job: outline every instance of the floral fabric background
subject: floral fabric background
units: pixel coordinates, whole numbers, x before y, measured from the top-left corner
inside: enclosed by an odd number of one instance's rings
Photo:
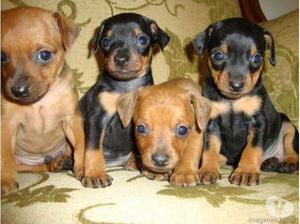
[[[1,221],[8,224],[29,223],[136,223],[261,223],[263,219],[268,223],[298,223],[298,186],[298,175],[289,175],[270,173],[263,173],[262,178],[263,185],[252,187],[239,187],[230,185],[227,179],[231,169],[227,167],[222,170],[222,179],[218,184],[206,186],[199,186],[191,188],[178,188],[169,186],[167,182],[152,181],[140,176],[138,172],[132,172],[115,169],[109,171],[114,179],[112,186],[102,189],[84,189],[71,173],[23,174],[18,174],[18,181],[20,185],[20,190],[14,194],[2,199]],[[157,21],[160,27],[170,35],[171,41],[164,51],[154,56],[152,65],[155,84],[178,77],[187,77],[199,81],[199,61],[198,56],[192,54],[188,46],[195,35],[202,31],[211,23],[229,17],[239,17],[241,14],[237,0],[81,0],[1,0],[3,10],[23,5],[36,6],[59,12],[75,22],[82,28],[79,38],[76,42],[67,56],[67,60],[76,77],[76,86],[81,96],[95,82],[102,68],[98,64],[94,55],[90,55],[89,45],[95,31],[103,19],[122,12],[133,12],[142,14]],[[285,16],[261,24],[274,34],[277,48],[277,67],[267,66],[264,81],[274,104],[278,110],[286,113],[298,127],[298,83],[299,79],[298,68],[298,10]]]
[[[178,77],[188,77],[198,81],[200,76],[199,71],[199,58],[191,52],[189,45],[196,34],[203,31],[209,24],[228,17],[241,17],[239,5],[237,0],[136,0],[48,0],[41,1],[31,0],[2,0],[2,9],[6,9],[24,5],[36,6],[60,12],[80,26],[82,30],[79,38],[76,42],[68,56],[68,61],[77,79],[77,88],[81,96],[92,85],[94,84],[101,70],[94,55],[90,54],[89,45],[96,28],[100,25],[101,21],[113,15],[124,12],[133,12],[142,14],[157,21],[160,27],[168,32],[171,38],[170,43],[164,51],[157,54],[153,60],[153,72],[155,84]],[[274,35],[277,49],[277,66],[268,70],[264,77],[264,80],[274,104],[278,110],[287,113],[291,120],[298,126],[298,68],[299,66],[298,57],[298,16],[298,10],[288,15],[271,22],[263,23]]]

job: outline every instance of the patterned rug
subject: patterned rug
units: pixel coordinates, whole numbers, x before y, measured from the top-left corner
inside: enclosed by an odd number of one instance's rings
[[[20,185],[19,191],[7,197],[2,198],[1,223],[6,224],[43,224],[52,223],[67,224],[79,223],[83,224],[96,223],[117,223],[121,224],[136,223],[147,223],[151,224],[160,223],[191,223],[218,224],[225,223],[229,224],[256,223],[298,223],[299,199],[298,189],[299,185],[298,175],[271,173],[262,173],[262,184],[258,186],[242,187],[231,185],[227,179],[231,171],[231,167],[224,167],[222,171],[222,180],[216,184],[191,187],[174,187],[165,182],[149,180],[137,172],[125,171],[120,168],[110,169],[109,173],[114,179],[112,187],[97,189],[84,188],[73,176],[72,172],[58,173],[48,173],[40,174],[26,173],[18,174],[17,179]]]

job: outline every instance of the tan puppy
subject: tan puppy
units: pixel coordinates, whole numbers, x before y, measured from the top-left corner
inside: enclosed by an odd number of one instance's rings
[[[16,171],[32,171],[41,172],[61,170],[67,165],[65,161],[71,153],[69,142],[74,150],[74,174],[79,179],[83,176],[84,146],[83,124],[78,108],[78,94],[74,86],[74,78],[70,69],[64,60],[65,54],[79,34],[80,29],[58,13],[54,13],[43,9],[27,7],[21,7],[1,12],[1,37],[2,41],[1,50],[2,99],[2,130],[1,181],[2,193],[6,194],[16,189]]]
[[[201,96],[201,87],[192,81],[187,79],[178,79],[158,85],[146,87],[138,91],[131,92],[119,97],[117,104],[117,110],[120,116],[123,126],[127,126],[132,119],[134,124],[137,147],[140,153],[144,168],[143,173],[150,179],[164,180],[169,179],[171,184],[182,186],[193,186],[200,183],[197,171],[198,171],[203,142],[203,132],[207,123],[211,109],[211,105],[210,101]]]

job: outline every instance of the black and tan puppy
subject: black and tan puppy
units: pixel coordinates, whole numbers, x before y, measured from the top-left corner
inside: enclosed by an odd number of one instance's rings
[[[298,132],[285,115],[277,112],[274,107],[262,82],[262,75],[264,67],[266,51],[269,51],[268,59],[271,65],[275,66],[275,48],[272,34],[261,27],[242,18],[233,18],[218,22],[209,26],[205,31],[199,34],[193,42],[196,49],[202,57],[207,52],[206,62],[208,66],[208,73],[204,82],[203,94],[214,102],[211,117],[206,131],[200,178],[205,182],[215,182],[219,176],[219,169],[218,154],[220,153],[226,157],[227,163],[237,167],[230,176],[229,181],[234,184],[255,185],[260,183],[259,173],[261,168],[265,170],[272,170],[282,172],[295,172],[298,168]]]
[[[73,74],[64,59],[66,52],[71,46],[81,30],[77,26],[58,13],[38,8],[28,7],[21,7],[1,12],[1,70],[2,86],[1,90],[2,102],[1,107],[2,117],[1,136],[2,140],[1,149],[1,181],[2,193],[6,194],[16,189],[16,171],[30,171],[41,172],[58,171],[71,165],[71,146],[74,150],[74,172],[78,180],[82,178],[84,170],[84,139],[83,124],[78,105],[78,94],[75,88]]]
[[[124,13],[109,18],[103,22],[99,30],[94,37],[93,51],[97,51],[99,44],[105,57],[105,66],[104,71],[97,83],[93,86],[80,101],[80,109],[84,117],[85,137],[85,146],[86,150],[85,155],[85,176],[82,182],[84,186],[91,187],[104,187],[110,185],[112,180],[105,172],[105,163],[109,166],[118,166],[126,164],[130,155],[135,148],[131,126],[123,129],[116,111],[116,100],[121,94],[138,89],[144,86],[153,84],[151,69],[152,49],[154,45],[158,44],[162,50],[167,45],[169,38],[167,34],[159,28],[156,22],[138,14],[128,13]]]
[[[200,158],[202,153],[203,141],[203,134],[210,115],[211,107],[211,102],[206,98],[201,95],[201,87],[191,80],[185,79],[176,79],[157,85],[145,87],[143,89],[130,92],[119,97],[117,105],[117,109],[123,124],[126,128],[132,121],[135,128],[135,138],[142,161],[143,165],[142,173],[150,179],[163,180],[169,180],[171,184],[181,186],[193,186],[201,183],[198,174]]]

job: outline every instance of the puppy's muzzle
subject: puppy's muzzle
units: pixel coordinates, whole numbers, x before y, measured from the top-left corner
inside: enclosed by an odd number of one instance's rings
[[[19,83],[21,84],[17,84],[11,88],[11,92],[16,98],[20,98],[21,99],[25,98],[29,96],[29,86],[25,83]]]
[[[114,58],[115,64],[120,67],[124,67],[123,66],[128,64],[130,58],[128,54],[126,53],[121,53],[117,54]]]
[[[241,80],[230,80],[229,83],[229,87],[231,91],[236,92],[240,92],[242,91],[244,86],[244,82]]]
[[[169,155],[165,154],[153,154],[151,157],[151,161],[153,165],[158,167],[162,167],[162,168],[168,165],[169,163]]]

